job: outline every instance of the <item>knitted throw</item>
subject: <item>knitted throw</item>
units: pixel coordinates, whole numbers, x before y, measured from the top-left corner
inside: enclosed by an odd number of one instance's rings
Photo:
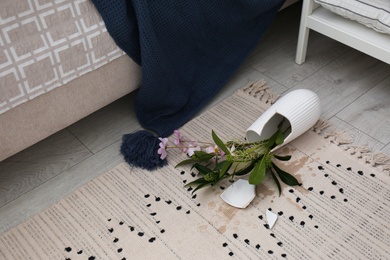
[[[135,112],[140,123],[144,128],[152,131],[161,137],[166,137],[189,120],[210,100],[232,75],[259,41],[285,0],[166,0],[162,1],[150,0],[92,0],[105,22],[108,31],[119,47],[142,67],[142,81],[135,100]],[[157,154],[159,139],[150,132],[141,131],[124,136],[121,151],[129,164],[148,169],[153,169],[166,163]]]

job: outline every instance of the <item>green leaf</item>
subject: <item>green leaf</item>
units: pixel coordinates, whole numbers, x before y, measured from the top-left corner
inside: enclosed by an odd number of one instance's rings
[[[226,155],[230,155],[230,151],[229,150],[220,138],[216,135],[214,131],[212,131],[212,137],[215,143],[219,148],[223,150]]]
[[[255,185],[257,185],[261,183],[264,179],[266,171],[266,166],[265,162],[266,160],[266,156],[264,156],[260,162],[255,163],[255,165],[249,177],[249,183]]]
[[[192,192],[192,194],[196,192],[198,190],[202,188],[207,186],[208,185],[213,184],[209,182],[208,183],[204,183],[197,186]]]
[[[277,185],[279,193],[279,197],[281,194],[281,187],[280,183],[275,174],[273,169],[271,169],[271,173],[272,177]]]
[[[208,153],[207,153],[203,151],[194,151],[194,155],[192,155],[192,159],[198,161],[206,161],[214,157],[216,155]]]
[[[182,166],[190,163],[194,163],[194,160],[192,159],[187,159],[185,160],[184,160],[178,163],[175,167],[176,168],[180,166]]]
[[[254,167],[254,163],[252,162],[245,167],[236,172],[232,173],[237,176],[241,176],[249,173]]]
[[[274,157],[279,160],[284,161],[288,161],[292,158],[291,157],[290,155],[286,156],[279,156],[274,154]]]
[[[208,173],[212,172],[212,170],[205,166],[197,163],[195,163],[192,167],[191,169],[194,168],[198,170],[199,172],[200,173],[204,175]]]
[[[219,179],[223,178],[224,175],[225,177],[225,175],[229,170],[233,163],[232,162],[224,161],[220,164],[223,165],[219,173]]]
[[[203,178],[199,178],[199,179],[193,181],[185,185],[184,187],[192,186],[196,186],[196,188],[191,192],[193,193],[202,188],[208,186],[206,185],[210,185],[215,182],[211,182],[207,181]]]
[[[266,145],[267,148],[272,149],[274,146],[275,148],[275,143],[278,136],[280,130],[278,129],[268,140],[267,144]]]
[[[275,144],[278,145],[282,144],[284,141],[284,137],[283,133],[280,128],[279,128],[276,135]]]
[[[184,187],[192,186],[196,184],[200,184],[207,183],[209,182],[207,181],[202,177],[203,178],[199,178],[191,182],[186,184]]]
[[[300,185],[300,184],[296,178],[290,174],[284,171],[279,168],[273,163],[272,164],[273,168],[277,173],[282,182],[290,186],[293,186]]]

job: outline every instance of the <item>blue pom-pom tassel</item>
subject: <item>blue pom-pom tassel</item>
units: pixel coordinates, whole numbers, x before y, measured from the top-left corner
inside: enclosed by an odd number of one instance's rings
[[[149,131],[141,130],[134,133],[124,135],[122,139],[121,149],[120,150],[126,162],[131,165],[145,169],[149,170],[153,170],[159,167],[161,167],[167,164],[167,159],[161,160],[160,156],[157,152],[159,148],[159,144],[161,141]]]

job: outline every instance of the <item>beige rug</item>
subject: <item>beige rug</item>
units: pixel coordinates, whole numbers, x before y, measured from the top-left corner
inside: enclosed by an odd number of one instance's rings
[[[121,164],[39,214],[0,236],[0,259],[246,259],[390,259],[390,178],[383,166],[372,166],[379,157],[384,164],[388,158],[374,155],[359,147],[350,147],[347,152],[344,147],[333,144],[345,141],[345,135],[332,135],[327,138],[313,131],[309,131],[281,150],[279,154],[292,154],[292,160],[279,166],[293,174],[304,184],[297,188],[284,186],[280,198],[274,183],[269,179],[257,188],[257,196],[247,209],[236,209],[223,202],[219,196],[229,182],[191,194],[191,189],[182,186],[196,177],[188,168],[176,168],[172,166],[184,158],[182,154],[169,154],[170,165],[153,172],[132,169],[125,164]],[[245,129],[270,105],[264,102],[275,98],[263,85],[251,85],[244,91],[239,91],[215,107],[188,123],[182,131],[185,136],[210,141],[212,128],[224,140],[243,136]],[[265,214],[267,208],[279,216],[273,228],[269,229]]]

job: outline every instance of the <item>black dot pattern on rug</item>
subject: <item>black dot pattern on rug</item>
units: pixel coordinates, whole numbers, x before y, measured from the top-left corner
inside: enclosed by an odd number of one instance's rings
[[[318,165],[311,168],[318,172],[319,169],[321,174],[312,174],[311,177],[321,178],[326,185],[322,187],[320,184],[307,182],[303,188],[288,188],[284,195],[288,197],[290,203],[295,205],[299,209],[295,213],[288,208],[278,208],[277,204],[271,204],[272,208],[268,208],[271,212],[273,208],[275,213],[282,219],[283,223],[302,231],[306,229],[310,232],[321,232],[320,223],[321,217],[316,216],[316,212],[314,208],[312,210],[312,202],[308,196],[313,196],[334,204],[344,203],[348,202],[348,186],[343,187],[343,179],[337,177],[333,172],[335,164],[328,161],[326,166]],[[169,235],[173,235],[167,227],[163,217],[165,213],[160,207],[168,208],[175,214],[181,214],[191,219],[191,215],[197,214],[198,208],[202,205],[196,201],[198,194],[192,194],[193,187],[185,187],[184,191],[190,192],[186,195],[190,204],[184,203],[175,197],[166,198],[165,193],[155,194],[158,192],[152,191],[144,192],[139,196],[143,206],[143,209],[149,219],[153,221],[157,229],[153,231],[149,230],[144,230],[136,223],[132,223],[131,218],[120,221],[114,218],[105,218],[107,225],[105,231],[110,238],[116,251],[121,257],[125,255],[124,241],[119,234],[123,234],[124,228],[128,233],[132,232],[132,239],[139,239],[151,244],[150,246],[162,237]],[[250,249],[258,254],[263,253],[274,255],[268,257],[278,257],[287,258],[287,254],[280,250],[285,250],[289,249],[289,243],[286,243],[285,237],[279,233],[277,229],[270,229],[265,216],[260,213],[252,215],[252,220],[256,220],[256,225],[263,226],[274,240],[273,247],[268,247],[263,245],[262,241],[254,236],[245,237],[236,227],[229,226],[222,232],[218,230],[226,238],[226,242],[221,241],[219,245],[221,250],[223,249],[226,256],[239,257],[239,252],[235,250],[237,242]],[[194,173],[182,171],[177,181],[179,185],[186,184],[190,179],[189,175],[194,177]],[[73,249],[70,247],[64,247],[66,252],[82,254],[84,250],[74,247]],[[353,174],[357,178],[363,175],[363,171],[352,171],[352,167],[346,174]],[[212,191],[216,192],[226,189],[225,185],[218,186],[216,184]],[[364,178],[375,177],[375,175],[367,173]],[[120,225],[125,225],[122,230]],[[266,231],[262,227],[262,232]],[[85,253],[84,257],[88,258]],[[262,210],[264,214],[264,208]]]

